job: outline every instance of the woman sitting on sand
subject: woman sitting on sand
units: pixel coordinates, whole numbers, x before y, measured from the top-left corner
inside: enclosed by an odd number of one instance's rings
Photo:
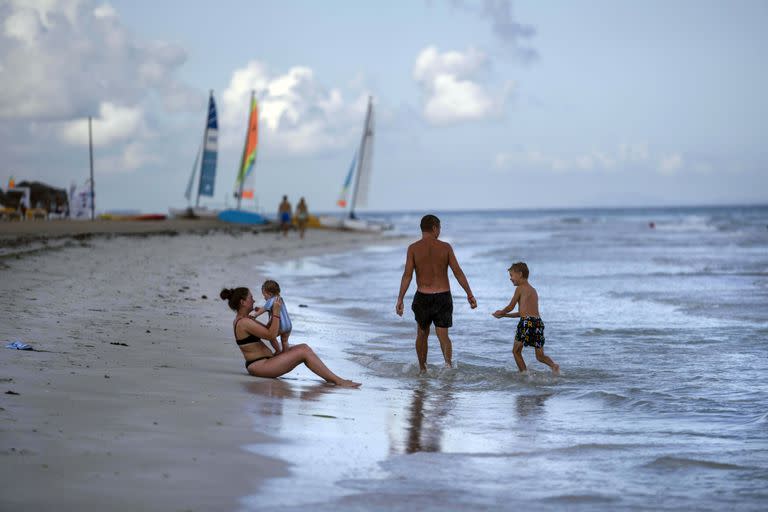
[[[246,368],[249,374],[257,377],[274,378],[284,375],[303,362],[313,372],[328,382],[344,387],[357,387],[361,384],[340,377],[331,372],[309,346],[305,344],[296,345],[274,356],[261,338],[274,339],[278,336],[281,301],[276,301],[273,306],[271,323],[268,327],[248,316],[253,311],[254,299],[248,288],[239,287],[232,289],[222,289],[220,297],[228,302],[229,307],[237,313],[233,323],[235,340],[243,354]]]

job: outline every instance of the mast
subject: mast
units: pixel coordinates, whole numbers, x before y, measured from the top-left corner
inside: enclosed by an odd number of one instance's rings
[[[207,142],[208,138],[208,134],[210,119],[210,109],[207,109],[206,118],[206,122],[203,139],[203,148]],[[196,201],[195,206],[196,208],[199,207],[200,194],[200,190],[202,182],[203,177],[202,168],[202,160],[200,164],[201,165],[200,174],[198,184]],[[210,90],[209,97],[209,106],[213,95],[213,90]],[[193,173],[195,172],[193,169]]]
[[[355,180],[355,184],[350,204],[350,211],[349,218],[355,219],[354,210],[361,179],[361,172],[363,168],[363,163],[366,159],[366,141],[368,136],[373,134],[372,133],[369,125],[372,112],[372,98],[370,95],[369,98],[368,107],[358,153],[358,159]]]
[[[192,170],[185,193],[185,197],[188,202],[188,207],[190,207],[190,204],[192,192],[192,188],[194,184],[194,180],[198,166],[200,157],[203,151],[204,141],[201,141],[200,146],[195,158]],[[199,200],[199,193],[198,198]]]
[[[95,184],[94,179],[93,156],[92,133],[92,118],[90,115],[88,119],[89,139],[89,145],[90,167],[90,181],[91,179],[90,188],[91,212],[91,220],[95,220]]]
[[[237,195],[237,205],[236,209],[240,211],[243,191],[245,182],[246,174],[244,167],[246,161],[247,155],[248,142],[250,134],[251,124],[251,116],[253,112],[252,107],[255,95],[255,90],[252,90],[251,99],[248,105],[249,113],[249,117],[246,131],[246,135],[241,160],[240,169],[238,173],[240,178],[239,189]]]

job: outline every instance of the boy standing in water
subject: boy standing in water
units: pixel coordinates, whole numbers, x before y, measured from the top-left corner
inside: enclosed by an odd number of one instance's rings
[[[515,292],[508,306],[493,313],[494,317],[499,318],[506,317],[515,318],[519,317],[513,348],[514,358],[520,372],[524,372],[528,369],[522,356],[523,346],[530,346],[534,347],[537,360],[549,366],[554,374],[559,374],[560,367],[551,358],[544,354],[543,346],[545,342],[544,331],[544,325],[540,317],[538,306],[538,295],[534,287],[528,282],[529,270],[525,262],[516,262],[508,270],[512,283],[516,287]],[[511,313],[517,304],[519,312]]]

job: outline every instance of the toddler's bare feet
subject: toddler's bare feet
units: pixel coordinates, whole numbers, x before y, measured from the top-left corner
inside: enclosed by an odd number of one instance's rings
[[[558,364],[554,364],[554,365],[552,368],[552,373],[555,375],[559,375],[560,373],[560,367]]]

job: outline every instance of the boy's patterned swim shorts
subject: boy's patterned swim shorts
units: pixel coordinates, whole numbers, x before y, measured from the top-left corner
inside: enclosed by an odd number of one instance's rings
[[[537,348],[542,348],[545,342],[544,331],[544,323],[539,317],[522,317],[518,323],[515,337],[515,341],[522,342],[526,346],[531,346]]]

